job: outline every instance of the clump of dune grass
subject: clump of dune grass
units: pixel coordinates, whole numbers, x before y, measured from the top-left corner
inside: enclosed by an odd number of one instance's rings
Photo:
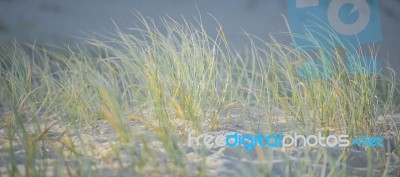
[[[124,33],[117,29],[115,35],[102,40],[91,39],[86,41],[86,46],[56,47],[38,47],[34,45],[23,46],[15,43],[9,46],[2,45],[0,81],[0,98],[7,111],[2,115],[5,121],[1,126],[7,133],[5,150],[1,155],[3,160],[7,161],[6,174],[12,176],[45,176],[50,168],[54,176],[97,176],[102,174],[97,164],[96,145],[83,136],[87,127],[93,127],[97,120],[105,120],[116,134],[116,139],[109,139],[111,145],[109,154],[101,156],[104,161],[116,160],[112,170],[119,176],[143,175],[148,174],[159,176],[166,173],[172,176],[207,175],[207,170],[204,158],[195,172],[188,170],[186,164],[188,160],[180,145],[185,144],[187,133],[193,130],[197,132],[210,132],[222,129],[221,120],[235,107],[239,107],[247,116],[251,107],[261,110],[262,114],[261,120],[251,124],[252,131],[258,131],[260,121],[268,123],[269,127],[263,127],[263,132],[271,132],[276,121],[284,120],[288,122],[287,127],[294,131],[310,134],[322,130],[327,134],[337,132],[350,134],[351,137],[366,133],[375,134],[386,133],[377,129],[376,120],[378,116],[389,117],[398,109],[392,99],[397,90],[394,72],[387,68],[390,74],[384,75],[379,73],[365,74],[349,73],[343,56],[334,50],[330,58],[320,53],[311,54],[280,43],[272,38],[271,42],[263,42],[264,46],[253,46],[246,54],[239,54],[229,47],[229,43],[221,26],[217,26],[217,36],[211,37],[200,23],[192,24],[184,20],[179,22],[172,19],[163,19],[160,26],[150,19],[140,17],[144,28],[134,30],[136,35]],[[315,80],[305,80],[299,76],[298,68],[300,64],[313,60],[316,55],[323,64],[323,70],[329,70],[329,77]],[[327,156],[327,149],[322,148],[316,154],[325,165],[331,169],[330,175],[345,175],[336,162],[343,160]],[[325,174],[325,170],[313,172],[305,169],[312,169],[311,163],[306,163],[300,168],[293,168],[287,158],[287,174],[295,174],[302,177],[307,174],[318,175]],[[50,162],[42,159],[44,146],[49,148],[56,153],[56,158]],[[22,170],[19,166],[15,157],[17,144],[22,146],[24,160]],[[48,134],[55,124],[61,124],[64,128],[61,134],[52,137]],[[150,146],[153,140],[161,142],[166,157],[157,156],[160,149]],[[131,131],[131,123],[138,125],[144,125],[146,134]],[[356,58],[362,58],[360,53],[354,57],[355,68],[363,69]],[[271,150],[258,152],[259,160],[265,158]],[[314,67],[309,67],[306,72],[315,73],[321,72]],[[260,170],[260,175],[271,174],[269,170]],[[311,157],[308,151],[304,161],[311,162]],[[275,109],[281,110],[284,115],[275,115]],[[128,153],[128,160],[123,157],[122,153]],[[377,56],[372,49],[369,56]],[[272,168],[272,162],[267,162],[268,166]]]

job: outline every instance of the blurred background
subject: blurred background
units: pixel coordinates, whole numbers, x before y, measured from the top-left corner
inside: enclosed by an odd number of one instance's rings
[[[140,27],[140,22],[135,15],[136,11],[157,21],[161,17],[169,16],[174,19],[179,20],[183,17],[189,21],[196,23],[195,19],[201,16],[203,24],[211,36],[215,34],[217,26],[214,16],[222,26],[228,39],[234,48],[240,51],[249,46],[249,41],[242,31],[247,32],[268,41],[269,34],[274,35],[279,42],[286,44],[292,43],[292,39],[281,32],[289,32],[283,16],[288,17],[286,0],[67,0],[0,0],[0,40],[4,42],[12,40],[23,42],[35,42],[43,44],[50,44],[71,43],[81,40],[78,38],[90,38],[95,33],[108,36],[116,30],[115,24],[123,31],[127,33],[133,33],[129,28]],[[380,14],[383,39],[380,43],[379,58],[383,63],[390,63],[395,69],[400,68],[400,47],[400,0],[380,0]]]

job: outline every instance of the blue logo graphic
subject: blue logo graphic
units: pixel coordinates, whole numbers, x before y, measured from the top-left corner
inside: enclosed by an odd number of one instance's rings
[[[372,57],[365,57],[355,60],[350,57],[356,55],[356,50],[359,44],[366,44],[374,42],[380,42],[382,39],[382,35],[380,23],[379,8],[379,0],[287,0],[288,8],[289,23],[293,41],[295,46],[304,50],[308,50],[323,49],[326,54],[332,53],[334,47],[343,47],[347,49],[350,64],[347,69],[352,74],[367,74],[379,72],[380,68],[380,64]],[[298,68],[300,77],[304,79],[321,79],[329,77],[329,71],[321,71],[319,63],[306,63]],[[314,69],[318,72],[310,75],[304,69],[316,64],[317,69]],[[351,62],[361,60],[361,66],[365,69],[354,69],[355,64]],[[310,34],[311,36],[313,42],[310,41]]]
[[[333,32],[343,44],[335,44],[335,46],[342,46],[350,48],[359,44],[365,44],[373,42],[378,42],[382,40],[379,11],[379,0],[288,0],[288,11],[290,27],[292,33],[297,35],[304,36],[311,32],[325,48],[333,47],[328,43]],[[314,44],[302,37],[293,36],[293,41],[297,47],[302,47],[306,49],[311,49],[315,48]],[[328,33],[327,29],[331,29]]]

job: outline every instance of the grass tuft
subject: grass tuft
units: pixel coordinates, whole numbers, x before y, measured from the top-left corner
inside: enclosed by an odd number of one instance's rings
[[[243,130],[262,133],[284,131],[311,134],[322,131],[325,135],[334,134],[348,134],[352,137],[393,133],[397,138],[399,134],[394,116],[398,107],[394,99],[399,92],[395,72],[389,68],[383,68],[382,72],[367,73],[363,56],[367,55],[376,60],[377,53],[373,50],[350,55],[351,69],[347,63],[349,56],[343,56],[347,49],[336,49],[329,53],[310,35],[305,36],[321,50],[314,52],[306,51],[279,43],[272,36],[270,42],[261,41],[263,46],[253,46],[245,53],[239,53],[230,48],[228,39],[221,26],[217,26],[217,35],[212,38],[200,23],[192,24],[184,20],[162,19],[159,26],[151,19],[139,16],[144,28],[134,29],[137,35],[123,33],[118,29],[113,37],[102,40],[88,39],[85,46],[65,47],[38,47],[34,45],[23,46],[15,43],[1,46],[0,67],[0,100],[5,110],[0,116],[5,120],[2,126],[7,135],[1,147],[1,159],[8,164],[1,167],[0,175],[13,176],[123,176],[137,175],[206,176],[210,173],[207,158],[207,150],[203,147],[194,166],[189,165],[194,159],[186,155],[187,147],[184,146],[188,133],[193,130],[197,133],[223,131],[235,126],[238,131]],[[351,175],[338,164],[348,160],[349,148],[334,157],[327,148],[305,149],[300,165],[287,158],[279,163],[281,174],[300,176],[342,176]],[[255,148],[255,159],[261,162],[256,171],[258,175],[275,175],[274,158],[287,157],[272,150]],[[368,149],[368,167],[375,167],[372,158],[374,154],[384,151]],[[251,170],[240,167],[236,170],[245,176],[252,176]],[[240,158],[251,158],[251,154],[243,155],[239,149],[233,156]],[[389,161],[384,161],[382,174],[388,175]],[[323,168],[316,168],[311,162],[319,161]],[[332,36],[330,43],[337,43],[338,39]],[[259,38],[248,36],[252,43]],[[399,155],[399,150],[396,146],[392,151]],[[107,132],[107,126],[115,133]],[[371,169],[367,175],[375,173]],[[100,163],[107,163],[106,168]],[[21,164],[25,170],[20,170]],[[396,138],[395,144],[400,141]]]

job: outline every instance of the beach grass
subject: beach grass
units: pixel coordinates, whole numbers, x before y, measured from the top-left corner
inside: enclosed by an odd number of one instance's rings
[[[135,29],[135,35],[122,32],[118,28],[113,36],[100,40],[94,38],[85,40],[85,45],[40,47],[15,43],[1,45],[0,66],[0,98],[3,109],[2,115],[1,164],[1,176],[164,176],[209,176],[210,162],[207,158],[207,149],[203,145],[197,153],[199,160],[195,162],[187,155],[187,134],[192,131],[198,133],[223,131],[239,114],[247,130],[252,132],[273,133],[286,130],[306,134],[347,134],[351,137],[393,134],[395,144],[398,144],[399,131],[394,116],[398,108],[393,98],[398,94],[398,84],[394,70],[386,67],[379,72],[363,73],[360,60],[364,54],[353,56],[354,66],[359,73],[349,72],[345,59],[338,49],[332,51],[329,57],[322,52],[309,52],[280,43],[273,38],[261,46],[254,45],[246,52],[240,53],[231,48],[222,26],[216,26],[216,36],[211,37],[200,22],[193,24],[184,20],[162,19],[157,26],[154,20],[139,15],[144,27]],[[344,170],[342,163],[351,155],[351,147],[340,149],[335,156],[330,148],[304,148],[301,156],[295,161],[288,156],[296,149],[257,149],[247,154],[238,149],[231,155],[243,159],[251,159],[258,163],[233,169],[237,176],[273,175],[278,167],[282,176],[350,176],[358,173]],[[388,151],[383,148],[366,148],[365,174],[372,176],[376,173],[389,176],[391,161],[378,154],[390,153],[400,155],[399,148],[393,148]],[[323,63],[322,70],[329,74],[316,79],[301,78],[298,67],[316,58]],[[304,71],[311,74],[321,72],[317,67],[307,67]],[[105,126],[113,133],[103,134],[97,130]],[[372,49],[366,53],[376,59],[377,52]],[[251,42],[259,39],[248,35]],[[275,163],[274,158],[283,158]],[[376,156],[383,157],[375,161]]]

